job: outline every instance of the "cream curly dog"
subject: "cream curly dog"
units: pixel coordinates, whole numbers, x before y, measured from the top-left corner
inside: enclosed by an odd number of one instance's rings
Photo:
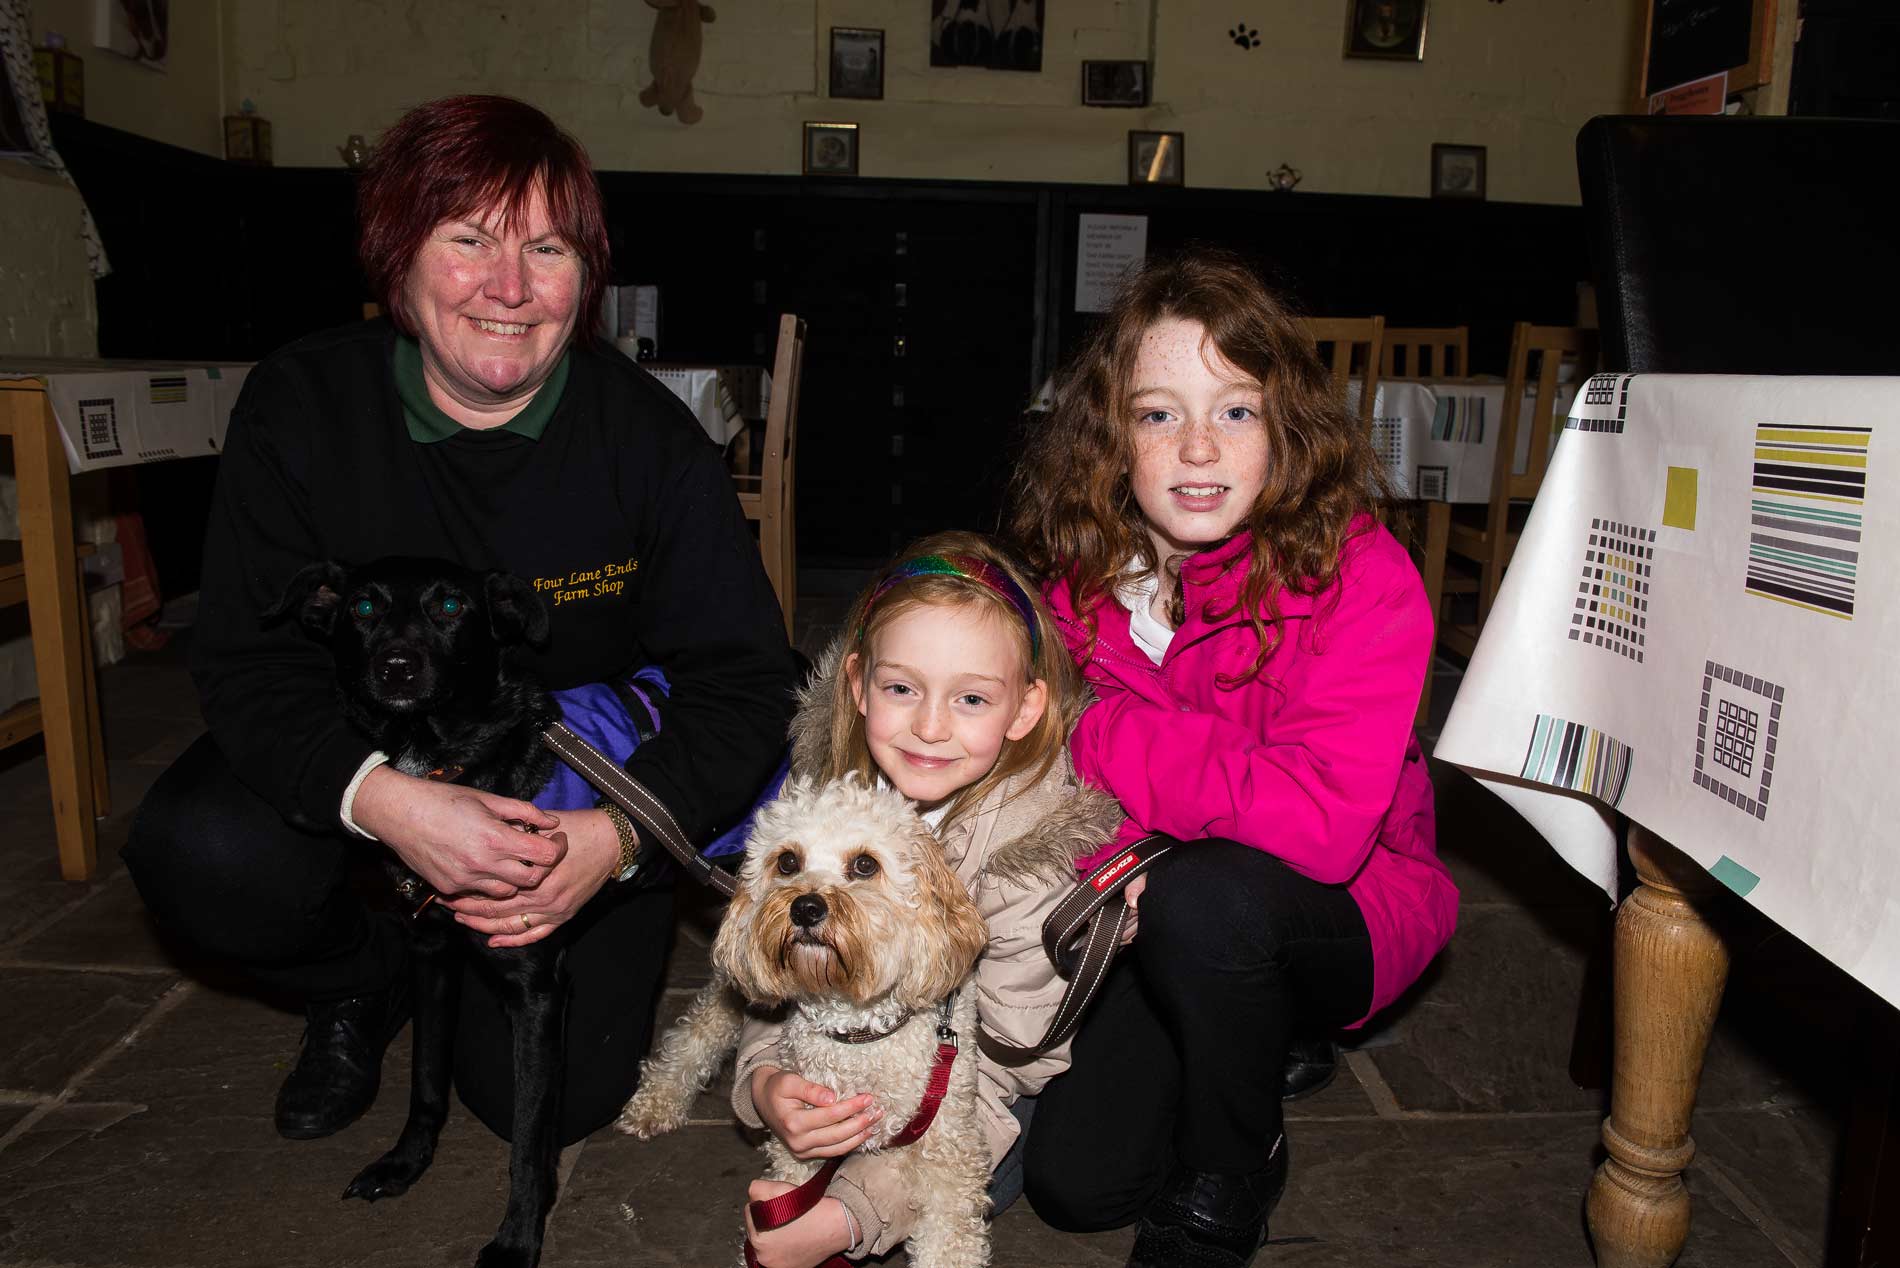
[[[739,997],[760,1007],[788,1006],[778,1055],[801,1078],[848,1093],[871,1092],[886,1113],[861,1149],[882,1152],[918,1111],[937,1051],[941,1004],[950,1000],[950,1025],[967,1051],[952,1066],[949,1088],[933,1124],[917,1143],[887,1151],[919,1213],[907,1250],[914,1268],[978,1268],[990,1260],[986,1210],[990,1160],[976,1110],[975,998],[966,981],[988,938],[981,916],[908,799],[849,776],[825,784],[794,780],[757,818],[739,874],[739,885],[715,940],[713,959],[718,975],[643,1067],[639,1089],[619,1117],[619,1130],[647,1138],[683,1124],[690,1101],[735,1047],[742,1019]],[[765,1140],[768,1178],[801,1183],[821,1165],[793,1158],[776,1136]]]

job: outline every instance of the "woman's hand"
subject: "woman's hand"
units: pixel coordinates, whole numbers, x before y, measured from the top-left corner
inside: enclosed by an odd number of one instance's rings
[[[815,1268],[829,1257],[848,1250],[852,1241],[850,1222],[842,1202],[834,1198],[823,1198],[814,1208],[790,1223],[771,1231],[761,1232],[754,1227],[749,1203],[745,1213],[746,1236],[754,1248],[761,1268]],[[750,1182],[747,1202],[768,1200],[798,1187],[786,1182],[761,1179]]]
[[[1128,916],[1122,931],[1120,945],[1125,946],[1132,942],[1138,929],[1138,902],[1148,883],[1148,876],[1144,874],[1131,881],[1123,890],[1122,895],[1128,909]]]
[[[803,1160],[834,1157],[849,1153],[863,1143],[883,1114],[868,1093],[842,1099],[832,1090],[803,1079],[794,1074],[769,1065],[758,1068],[752,1076],[753,1105],[763,1122],[794,1156]]]
[[[460,924],[488,936],[491,947],[522,947],[546,938],[581,909],[619,867],[619,836],[604,810],[565,811],[559,836],[565,838],[565,854],[537,885],[501,899],[464,894],[443,900]]]
[[[497,796],[452,784],[414,778],[385,765],[374,768],[359,786],[350,811],[356,824],[392,849],[410,869],[441,895],[476,893],[503,900],[540,884],[562,860],[568,846],[559,834],[542,836],[559,825],[561,820],[527,802]],[[538,831],[522,832],[507,821],[520,820]]]

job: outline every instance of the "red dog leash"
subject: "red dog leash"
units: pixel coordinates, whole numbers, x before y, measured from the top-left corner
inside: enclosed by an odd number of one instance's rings
[[[847,1155],[830,1158],[818,1172],[796,1188],[773,1198],[749,1203],[749,1209],[754,1227],[763,1232],[783,1227],[811,1211],[824,1196],[830,1182]],[[956,1035],[946,1022],[939,1026],[940,1040],[931,1074],[917,1115],[890,1141],[890,1148],[906,1146],[921,1138],[933,1121],[947,1090],[952,1066],[958,1052]],[[833,1255],[822,1263],[818,1268],[855,1268],[844,1255]],[[748,1268],[760,1268],[755,1249],[748,1237],[745,1246],[745,1260]]]

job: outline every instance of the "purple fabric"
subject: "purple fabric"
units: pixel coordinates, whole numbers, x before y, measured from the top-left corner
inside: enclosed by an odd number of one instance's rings
[[[647,665],[635,673],[627,684],[644,706],[647,716],[638,722],[627,713],[622,697],[608,684],[590,684],[551,693],[568,727],[618,764],[624,765],[641,741],[641,728],[650,734],[660,729],[661,717],[655,701],[665,698],[671,688],[661,668]],[[535,805],[550,812],[594,808],[602,794],[567,763],[557,760],[551,779],[532,800]],[[744,818],[701,849],[707,858],[720,858],[742,853],[756,807],[776,798],[788,774],[788,756],[780,765]]]
[[[590,684],[551,693],[567,726],[615,762],[622,766],[640,744],[640,733],[617,692],[608,684]],[[601,794],[581,775],[559,759],[548,782],[532,800],[537,807],[553,812],[596,807]],[[653,701],[655,693],[663,699],[669,687],[663,673],[656,667],[641,668],[628,683],[646,707],[645,730],[657,731],[661,719]]]

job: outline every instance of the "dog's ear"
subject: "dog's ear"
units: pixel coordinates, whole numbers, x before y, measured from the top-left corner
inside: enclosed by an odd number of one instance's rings
[[[743,879],[725,911],[712,947],[712,961],[716,970],[730,980],[741,995],[755,1004],[774,1005],[782,1002],[775,974],[762,966],[755,957],[754,932],[751,927],[757,904]]]
[[[279,600],[261,614],[260,624],[267,627],[294,615],[299,624],[311,633],[326,637],[332,632],[336,614],[341,604],[346,575],[345,568],[333,561],[321,561],[306,565],[294,575]]]
[[[491,630],[498,644],[505,646],[521,644],[538,647],[546,643],[549,632],[549,619],[545,606],[527,581],[506,572],[488,572],[483,579]]]
[[[942,857],[941,845],[919,824],[918,837],[910,849],[918,909],[906,972],[898,989],[906,1005],[917,1009],[932,1006],[953,992],[964,981],[988,942],[988,927],[962,883]]]

